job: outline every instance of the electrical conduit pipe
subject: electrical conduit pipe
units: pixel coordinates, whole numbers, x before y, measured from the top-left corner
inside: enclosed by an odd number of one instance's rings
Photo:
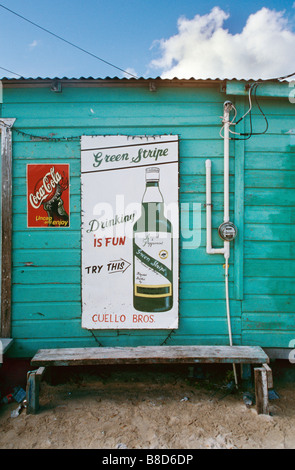
[[[223,248],[212,248],[212,213],[211,190],[211,160],[206,160],[206,252],[209,254],[223,254],[225,259],[225,286],[226,306],[228,330],[230,346],[233,346],[230,313],[228,277],[228,268],[229,264],[228,262],[230,255],[230,242],[225,240]],[[224,126],[224,222],[229,222],[229,128],[231,123],[229,119],[230,111],[232,108],[232,103],[227,100],[224,104],[223,124]],[[234,363],[233,365],[233,369],[236,387],[238,386],[236,368]]]

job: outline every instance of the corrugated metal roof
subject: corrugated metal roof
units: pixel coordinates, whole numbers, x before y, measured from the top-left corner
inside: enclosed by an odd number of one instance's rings
[[[150,81],[175,82],[213,82],[236,81],[242,82],[249,81],[254,82],[258,81],[263,82],[275,82],[280,83],[289,82],[286,80],[281,80],[277,78],[272,79],[252,78],[209,78],[204,79],[191,77],[190,79],[175,77],[170,79],[166,78],[161,78],[160,76],[154,77],[140,77],[136,78],[132,77],[110,77],[108,76],[104,78],[100,77],[91,77],[93,76],[85,77],[43,77],[37,76],[39,77],[4,77],[0,78],[0,80],[5,81],[11,81],[15,82],[26,81],[118,81],[127,82]]]
[[[196,79],[192,77],[189,79],[184,79],[186,78],[181,79],[177,77],[170,79],[164,79],[159,76],[155,77],[137,77],[139,78],[131,77],[116,77],[118,76],[112,77],[108,76],[103,78],[104,77],[91,77],[93,76],[85,77],[84,76],[78,77],[42,77],[3,77],[2,80],[13,80],[17,81],[24,80],[71,80],[91,81],[96,80],[102,81],[106,80],[125,81],[149,81],[153,80],[168,81],[172,81],[170,80],[177,81],[222,81],[227,79],[214,78],[216,79]]]

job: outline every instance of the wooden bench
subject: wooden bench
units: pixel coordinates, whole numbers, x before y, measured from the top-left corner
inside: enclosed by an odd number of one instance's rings
[[[4,355],[13,343],[13,339],[11,338],[0,338],[0,352]]]
[[[268,390],[272,385],[271,371],[268,365],[269,359],[261,347],[254,346],[142,346],[138,347],[114,347],[43,349],[38,351],[31,361],[32,366],[38,367],[38,369],[27,373],[27,413],[36,413],[39,408],[39,384],[47,366],[97,365],[126,364],[182,364],[215,363],[256,364],[260,364],[261,368],[256,368],[254,373],[256,396],[257,413],[268,414]]]
[[[3,357],[4,355],[8,350],[12,344],[13,343],[13,339],[11,338],[0,338],[0,368],[3,361]]]

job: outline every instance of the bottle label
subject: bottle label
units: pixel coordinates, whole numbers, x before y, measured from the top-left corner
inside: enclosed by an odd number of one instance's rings
[[[154,298],[167,297],[172,295],[172,244],[171,233],[161,232],[138,232],[134,234],[134,270],[135,284],[134,295],[140,297],[147,297]]]

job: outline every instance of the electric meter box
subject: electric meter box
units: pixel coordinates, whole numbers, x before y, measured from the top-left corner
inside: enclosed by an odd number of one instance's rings
[[[218,233],[221,238],[226,241],[231,241],[235,239],[237,235],[237,230],[236,226],[233,223],[229,222],[225,222],[221,224],[218,229]]]

